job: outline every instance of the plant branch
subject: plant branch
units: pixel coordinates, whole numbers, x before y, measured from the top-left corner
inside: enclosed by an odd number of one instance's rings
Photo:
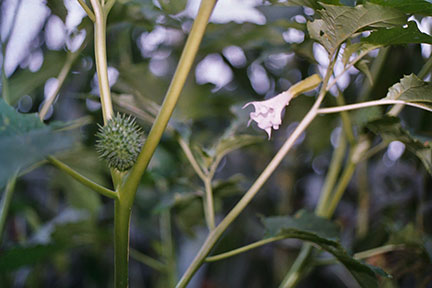
[[[95,51],[96,67],[98,79],[99,90],[104,122],[106,124],[113,116],[113,111],[111,99],[109,82],[108,73],[108,69],[106,53],[106,18],[107,16],[104,12],[103,8],[98,0],[90,0],[92,4],[95,15],[95,22],[94,26],[95,32],[94,39]]]
[[[223,253],[205,258],[205,262],[213,262],[228,258],[242,253],[253,249],[267,244],[273,242],[281,240],[287,238],[284,236],[275,236],[277,237],[273,237],[261,240],[253,243],[233,250]]]
[[[155,259],[136,250],[131,248],[130,251],[130,256],[136,260],[136,261],[140,262],[157,271],[162,272],[166,270],[166,265],[158,260]]]
[[[93,22],[97,21],[96,20],[95,15],[88,5],[86,4],[84,0],[77,0],[88,16],[91,20]]]
[[[326,114],[335,113],[363,108],[374,106],[382,105],[401,104],[402,104],[415,107],[429,111],[432,111],[432,109],[417,103],[408,102],[401,100],[380,99],[382,100],[376,100],[359,103],[346,105],[342,106],[326,108],[322,108],[318,109],[318,113],[321,114]]]
[[[39,117],[41,121],[44,121],[46,115],[54,101],[65,81],[67,76],[69,73],[73,63],[74,63],[82,49],[85,45],[85,41],[84,41],[81,47],[76,51],[72,53],[68,53],[67,56],[66,60],[57,78],[57,81],[56,86],[54,90],[47,98],[44,102],[42,108],[39,113]]]
[[[81,174],[62,162],[57,159],[53,157],[48,157],[47,160],[53,165],[69,175],[79,182],[95,191],[107,197],[114,199],[118,199],[118,193],[102,186],[94,182]]]
[[[195,20],[183,51],[175,73],[167,92],[163,103],[154,123],[139,155],[136,163],[132,169],[123,185],[123,190],[130,192],[129,199],[129,205],[132,205],[139,182],[160,140],[172,114],[191,68],[206,28],[207,24],[217,0],[202,0],[199,12]]]
[[[181,136],[177,136],[176,138],[186,157],[190,163],[193,169],[199,177],[203,182],[206,181],[207,177],[201,169],[194,156],[188,144]]]
[[[204,180],[205,192],[205,200],[206,206],[207,224],[210,231],[215,229],[215,216],[213,199],[212,182],[212,178],[208,177]]]
[[[326,84],[331,76],[331,72],[334,66],[334,61],[332,61],[328,68],[318,97],[314,104],[307,114],[288,138],[274,157],[253,184],[241,199],[222,221],[215,229],[211,231],[198,253],[176,286],[178,288],[185,287],[204,260],[223,233],[228,227],[245,208],[272,174],[286,155],[290,150],[298,138],[310,124],[317,114],[318,108],[322,102],[326,93]]]
[[[17,175],[13,175],[8,181],[4,192],[3,193],[0,205],[0,245],[3,238],[3,233],[10,205],[14,191],[16,182]]]

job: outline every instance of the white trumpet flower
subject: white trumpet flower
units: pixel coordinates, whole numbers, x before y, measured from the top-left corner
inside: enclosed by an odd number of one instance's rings
[[[250,113],[250,119],[247,126],[253,121],[257,122],[258,127],[266,131],[270,140],[272,129],[277,130],[282,122],[282,112],[284,108],[288,105],[293,96],[289,91],[286,91],[264,101],[255,101],[247,103],[243,106],[243,109],[252,104],[256,110]]]

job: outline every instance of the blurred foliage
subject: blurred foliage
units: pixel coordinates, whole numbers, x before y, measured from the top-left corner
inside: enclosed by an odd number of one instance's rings
[[[391,45],[384,56],[381,70],[373,69],[379,54],[372,52],[358,66],[347,73],[343,95],[347,103],[392,97],[399,90],[397,98],[430,105],[430,84],[415,77],[426,61],[427,47],[418,43],[431,43],[431,36],[418,27],[421,22],[431,28],[432,3],[420,0],[404,1],[293,0],[284,2],[264,1],[253,10],[267,19],[265,24],[231,20],[226,23],[210,22],[196,60],[168,129],[141,182],[132,216],[131,247],[162,262],[167,269],[158,270],[130,258],[130,287],[169,287],[169,281],[183,272],[200,246],[206,232],[202,202],[204,188],[178,143],[179,136],[188,144],[203,171],[217,165],[212,183],[218,221],[232,208],[264,168],[313,103],[315,92],[295,98],[286,109],[280,129],[267,142],[265,133],[247,124],[249,110],[240,109],[246,102],[268,98],[324,68],[318,51],[334,52],[339,44],[347,40],[341,63],[347,63],[353,54]],[[97,158],[94,147],[97,124],[103,122],[98,101],[91,22],[85,17],[76,29],[63,35],[68,39],[73,32],[86,31],[89,41],[75,62],[58,96],[47,124],[42,124],[36,116],[45,98],[47,80],[58,75],[69,53],[67,43],[56,49],[49,46],[47,20],[26,47],[27,54],[10,76],[3,73],[2,96],[11,106],[0,99],[0,187],[19,170],[21,174],[17,181],[0,248],[0,287],[112,287],[112,254],[113,203],[90,190],[55,168],[41,163],[45,156],[67,149],[59,158],[97,183],[110,187],[109,170]],[[350,257],[354,253],[390,244],[404,245],[404,249],[387,252],[363,259],[366,263],[381,267],[394,278],[378,277],[379,287],[427,287],[431,286],[432,214],[431,148],[430,144],[432,115],[425,111],[407,106],[397,118],[383,117],[386,107],[381,106],[349,112],[355,136],[363,135],[375,146],[386,143],[368,158],[364,170],[358,170],[348,186],[332,222],[307,214],[295,214],[306,218],[288,217],[301,209],[314,210],[342,125],[338,114],[319,116],[298,141],[262,190],[225,234],[214,251],[227,251],[258,240],[269,227],[296,238],[313,242],[333,255],[349,269],[334,265],[313,269],[299,287],[354,287],[355,281],[347,270],[356,269],[368,277],[372,275],[372,268]],[[117,0],[108,20],[108,63],[118,75],[112,86],[115,109],[134,115],[147,133],[162,101],[193,20],[190,13],[182,12],[187,1]],[[225,260],[204,265],[189,287],[277,287],[294,260],[300,246],[299,241],[280,241]],[[45,5],[65,23],[69,15],[64,1],[50,1]],[[386,145],[399,140],[410,153],[397,153]],[[259,222],[261,216],[279,215],[280,225]],[[210,54],[215,60],[200,74],[197,68]],[[29,64],[40,50],[44,62],[36,69]],[[327,106],[338,105],[332,91],[323,102]],[[361,189],[366,185],[367,206],[359,201]],[[84,124],[73,121],[89,114],[93,122]],[[356,229],[360,225],[367,227],[366,234],[359,235]],[[369,36],[361,37],[365,27],[374,28]],[[359,223],[359,213],[366,213],[366,223]],[[227,73],[231,75],[225,83],[218,82]],[[220,65],[225,69],[212,71],[212,67]],[[3,66],[8,55],[2,55]],[[344,17],[337,17],[342,8]],[[366,16],[357,22],[359,14]]]

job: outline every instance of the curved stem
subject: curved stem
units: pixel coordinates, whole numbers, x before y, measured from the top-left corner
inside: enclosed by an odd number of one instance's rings
[[[74,63],[78,56],[81,50],[81,49],[84,45],[85,41],[84,41],[80,49],[72,53],[68,53],[67,56],[65,63],[62,68],[57,78],[57,83],[55,88],[53,92],[48,97],[45,101],[42,108],[39,113],[39,117],[41,121],[44,121],[46,115],[57,96],[66,79],[67,75],[68,75],[73,63]]]
[[[47,160],[52,164],[64,172],[68,174],[76,180],[93,190],[105,196],[113,199],[117,199],[119,194],[94,182],[81,174],[62,162],[57,159],[53,157],[48,157]]]
[[[285,278],[284,278],[279,287],[279,288],[283,288],[294,287],[301,280],[310,258],[311,258],[312,252],[312,245],[308,243],[307,243],[303,245],[301,250],[294,263],[291,267]]]
[[[338,176],[341,169],[346,150],[347,146],[347,142],[344,135],[340,135],[339,142],[337,147],[333,153],[330,166],[321,191],[320,196],[315,212],[319,216],[323,216],[324,211],[326,206],[327,206],[333,190],[332,190],[336,182]]]
[[[261,240],[253,243],[233,250],[223,253],[216,255],[210,256],[206,258],[205,257],[205,262],[213,262],[228,258],[242,253],[253,249],[267,244],[273,242],[281,240],[287,238],[284,236],[276,236],[278,237],[273,237]]]
[[[6,220],[13,194],[16,182],[17,175],[15,175],[9,179],[4,192],[3,193],[0,205],[0,244],[3,237],[4,225],[5,227]]]
[[[420,104],[408,102],[401,100],[380,99],[382,100],[376,100],[359,103],[341,106],[335,107],[326,108],[322,108],[318,109],[318,113],[321,114],[326,114],[335,113],[363,108],[374,106],[382,105],[401,104],[402,104],[415,107],[429,111],[432,111],[432,109],[428,107],[424,106]]]

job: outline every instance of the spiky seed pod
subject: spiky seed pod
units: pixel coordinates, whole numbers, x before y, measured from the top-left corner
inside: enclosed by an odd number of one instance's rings
[[[97,134],[96,149],[99,155],[99,157],[107,161],[110,168],[114,168],[120,171],[126,171],[133,166],[138,156],[144,141],[144,134],[140,127],[136,123],[134,118],[119,113],[108,121],[105,126],[99,126],[99,130]]]

